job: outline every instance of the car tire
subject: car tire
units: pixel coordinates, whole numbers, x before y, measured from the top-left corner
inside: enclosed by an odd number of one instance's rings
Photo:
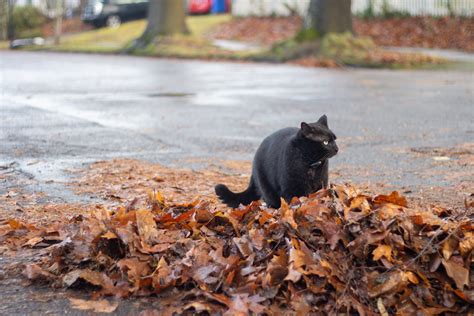
[[[107,27],[116,28],[120,26],[121,24],[121,20],[120,16],[116,15],[112,15],[108,17],[107,16],[106,22],[107,23],[105,23]]]

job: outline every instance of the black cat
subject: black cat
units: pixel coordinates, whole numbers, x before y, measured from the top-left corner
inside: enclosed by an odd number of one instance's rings
[[[281,204],[280,198],[282,197],[288,202],[294,197],[306,196],[328,185],[328,159],[334,156],[338,151],[335,134],[328,127],[327,118],[325,114],[315,123],[301,123],[301,128],[284,128],[265,138],[256,153],[253,163],[252,174],[248,188],[240,193],[233,193],[224,184],[218,184],[215,188],[216,195],[230,207],[236,207],[240,204],[246,205],[255,200],[262,198],[269,207],[279,208]]]

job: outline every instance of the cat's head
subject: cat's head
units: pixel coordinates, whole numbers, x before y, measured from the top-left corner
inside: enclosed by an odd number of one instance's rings
[[[317,122],[313,123],[308,123],[302,122],[299,134],[301,137],[310,142],[315,152],[321,153],[322,159],[326,159],[332,157],[337,154],[339,149],[335,141],[337,137],[328,127],[327,115],[322,115]]]

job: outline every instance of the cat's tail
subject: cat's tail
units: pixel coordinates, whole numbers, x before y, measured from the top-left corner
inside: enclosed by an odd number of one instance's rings
[[[229,206],[235,208],[239,206],[239,204],[247,205],[254,201],[259,199],[254,183],[252,178],[248,187],[245,191],[238,193],[234,193],[228,189],[228,187],[222,184],[215,185],[215,190],[216,194],[220,199],[223,202]]]

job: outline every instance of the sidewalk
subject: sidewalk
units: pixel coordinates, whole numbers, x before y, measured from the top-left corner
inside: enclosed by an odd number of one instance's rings
[[[474,53],[471,53],[457,50],[447,49],[434,49],[426,48],[404,47],[384,47],[386,50],[404,53],[418,53],[428,55],[434,57],[443,58],[452,61],[459,62],[463,62],[474,63]]]

